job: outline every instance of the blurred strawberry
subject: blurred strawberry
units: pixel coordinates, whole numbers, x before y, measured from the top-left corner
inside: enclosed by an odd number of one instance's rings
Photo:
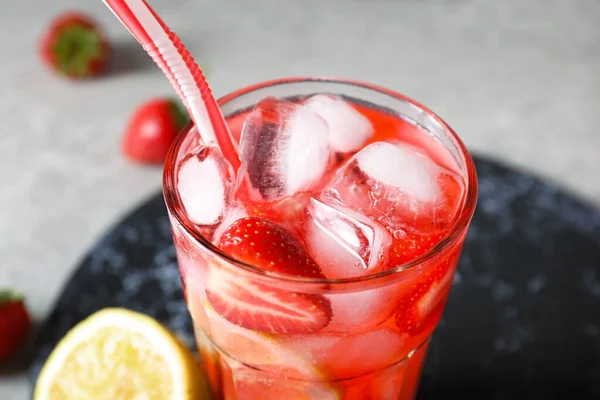
[[[47,28],[41,39],[41,55],[46,64],[53,70],[64,76],[75,79],[83,79],[101,74],[106,68],[111,50],[110,46],[95,21],[87,15],[76,12],[66,12],[55,18]]]
[[[0,291],[0,365],[10,358],[25,341],[30,330],[31,326],[31,320],[27,310],[22,296],[12,291]]]
[[[152,164],[162,164],[174,139],[189,120],[188,114],[175,100],[168,98],[156,98],[148,101],[140,106],[134,113],[130,119],[123,138],[122,150],[126,157],[136,162]]]

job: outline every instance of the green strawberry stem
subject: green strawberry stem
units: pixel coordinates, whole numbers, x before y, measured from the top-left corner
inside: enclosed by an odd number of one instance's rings
[[[58,66],[63,72],[77,76],[86,76],[92,73],[90,65],[94,62],[99,62],[103,56],[102,41],[100,35],[93,29],[79,25],[74,25],[61,31],[53,47],[53,52]]]
[[[24,298],[22,294],[13,290],[4,289],[0,289],[0,304],[15,302],[22,301]]]

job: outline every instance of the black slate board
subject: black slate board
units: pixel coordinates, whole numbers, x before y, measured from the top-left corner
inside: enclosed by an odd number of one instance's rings
[[[418,399],[473,398],[482,400],[527,399],[600,399],[600,213],[574,199],[557,188],[525,174],[513,171],[494,163],[478,159],[476,163],[480,182],[480,197],[445,314],[434,336],[426,364]],[[109,306],[122,306],[141,311],[155,317],[177,333],[193,347],[192,325],[184,304],[167,215],[161,194],[157,194],[113,227],[89,252],[66,286],[52,314],[40,331],[31,375],[33,383],[41,366],[57,341],[76,323],[98,309]]]

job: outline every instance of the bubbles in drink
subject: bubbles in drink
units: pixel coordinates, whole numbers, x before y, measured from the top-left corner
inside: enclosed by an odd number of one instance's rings
[[[177,176],[177,188],[188,218],[197,225],[211,225],[217,223],[227,208],[227,203],[232,186],[233,175],[230,167],[216,147],[208,146],[203,146],[194,154],[183,161]]]
[[[402,236],[405,229],[435,228],[440,229],[447,226],[452,221],[461,200],[463,189],[460,177],[455,173],[440,166],[422,153],[410,151],[408,147],[399,146],[386,142],[376,142],[366,147],[359,152],[339,171],[335,180],[325,191],[325,196],[340,201],[346,206],[378,221],[384,225],[396,236]]]
[[[374,135],[374,130],[370,121],[347,102],[333,95],[320,94],[310,97],[303,105],[313,110],[326,121],[329,127],[329,146],[334,151],[344,153],[350,153],[358,150]]]
[[[252,199],[277,200],[301,191],[310,191],[321,180],[331,161],[331,152],[328,146],[328,125],[320,116],[307,107],[287,101],[281,101],[274,98],[267,98],[260,102],[245,120],[240,139],[239,150],[242,163],[238,178],[238,186],[248,185],[249,195]]]

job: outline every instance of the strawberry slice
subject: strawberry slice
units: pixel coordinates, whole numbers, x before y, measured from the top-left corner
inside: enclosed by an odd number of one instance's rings
[[[405,237],[396,238],[390,251],[390,266],[393,268],[410,262],[423,255],[427,252],[443,239],[446,234],[439,233],[427,234],[410,232],[405,234]]]
[[[437,265],[430,267],[431,269],[423,273],[406,293],[402,297],[398,304],[395,320],[397,326],[401,331],[413,336],[419,335],[424,332],[429,332],[433,331],[443,312],[447,298],[448,292],[450,291],[454,274],[454,267],[457,257],[452,256],[448,256],[443,260],[439,261]]]
[[[239,260],[266,270],[290,275],[314,278],[324,278],[322,271],[304,249],[300,242],[289,232],[277,224],[265,218],[251,217],[245,217],[236,221],[222,234],[218,246],[221,250]]]
[[[321,295],[296,293],[254,281],[245,280],[216,267],[211,270],[206,291],[208,299],[215,310],[229,321],[245,328],[263,332],[276,333],[306,333],[318,331],[330,322],[332,315],[330,301]],[[239,260],[272,272],[315,278],[324,278],[323,274],[319,267],[306,252],[298,240],[284,228],[266,219],[254,217],[247,217],[235,221],[221,236],[218,246],[222,251]]]

